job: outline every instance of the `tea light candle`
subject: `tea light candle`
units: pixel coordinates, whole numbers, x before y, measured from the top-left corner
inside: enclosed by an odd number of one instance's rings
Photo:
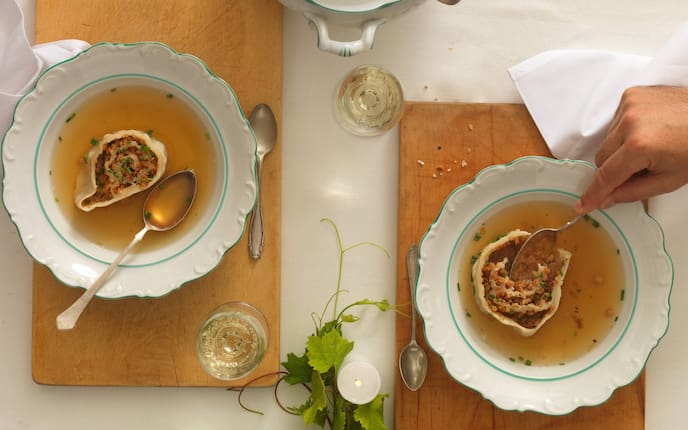
[[[338,371],[337,380],[337,386],[339,391],[343,398],[355,404],[366,404],[373,400],[379,393],[381,383],[379,371],[370,363],[363,361],[345,361]]]

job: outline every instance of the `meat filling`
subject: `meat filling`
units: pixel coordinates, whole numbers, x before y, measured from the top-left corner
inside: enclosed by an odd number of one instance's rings
[[[95,166],[97,192],[90,197],[84,200],[84,204],[89,204],[111,200],[116,195],[121,193],[128,187],[148,184],[156,175],[158,167],[158,160],[156,155],[138,136],[124,136],[106,144],[102,151],[98,156]]]
[[[489,260],[482,270],[485,299],[488,305],[493,312],[499,313],[509,318],[525,328],[535,328],[552,306],[552,291],[561,267],[556,254],[539,256],[537,267],[533,274],[532,278],[513,280],[508,277],[508,267],[509,261],[506,257],[498,261]]]
[[[538,247],[533,253],[529,252],[529,257],[525,263],[524,268],[517,277],[511,278],[509,272],[513,258],[531,233],[519,230],[514,230],[486,246],[475,261],[472,272],[476,300],[481,310],[504,324],[512,327],[522,336],[531,336],[557,311],[561,297],[561,289],[571,256],[571,252],[549,246]]]

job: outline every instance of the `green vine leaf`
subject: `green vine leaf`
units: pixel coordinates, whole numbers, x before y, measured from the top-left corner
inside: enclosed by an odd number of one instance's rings
[[[327,406],[327,402],[324,383],[320,374],[316,371],[312,372],[311,385],[311,392],[310,404],[302,413],[302,417],[305,424],[309,425],[319,421],[318,413],[322,411]]]
[[[342,322],[349,323],[357,322],[359,319],[359,317],[355,315],[349,314],[344,314],[341,316]]]
[[[301,405],[297,407],[289,406],[286,408],[288,412],[290,412],[297,415],[303,415],[304,411],[308,409],[312,403],[312,400],[309,398],[306,402]]]
[[[379,394],[372,401],[366,404],[358,406],[354,412],[354,419],[361,424],[362,428],[366,430],[388,430],[383,420],[383,406],[384,398],[389,396],[386,394]]]
[[[345,430],[346,424],[346,412],[344,406],[344,400],[340,397],[336,396],[334,400],[333,415],[333,420],[331,428],[333,430]]]
[[[322,373],[326,373],[331,368],[338,369],[347,354],[353,349],[354,343],[346,339],[336,330],[332,330],[322,336],[311,335],[308,340],[307,349],[308,364],[316,371]]]
[[[337,320],[333,320],[324,324],[320,330],[316,332],[320,336],[322,336],[326,334],[331,331],[335,330],[339,332],[341,334],[340,322]]]
[[[298,356],[293,353],[287,353],[287,361],[281,363],[288,373],[284,379],[288,384],[293,385],[301,383],[309,383],[312,376],[313,368],[308,363],[308,359],[306,355]]]

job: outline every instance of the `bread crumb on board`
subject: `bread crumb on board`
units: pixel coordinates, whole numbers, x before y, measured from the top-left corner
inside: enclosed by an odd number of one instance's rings
[[[433,179],[436,179],[445,175],[449,175],[452,171],[452,167],[445,167],[442,165],[437,165],[434,169],[432,176]],[[455,165],[460,165],[461,168],[464,168],[468,166],[468,162],[463,158],[460,162],[456,159],[451,162]],[[425,166],[426,162],[420,158],[415,161],[419,168]]]

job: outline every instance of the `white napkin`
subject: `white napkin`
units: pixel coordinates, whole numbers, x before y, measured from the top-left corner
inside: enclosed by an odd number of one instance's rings
[[[557,50],[544,52],[510,68],[509,73],[524,102],[553,155],[557,157],[593,161],[597,148],[604,137],[624,90],[634,85],[669,85],[688,86],[688,22],[679,29],[654,58],[602,51],[578,50]]]
[[[37,45],[32,48],[27,39],[24,27],[24,19],[18,4],[13,1],[0,1],[0,138],[4,135],[11,122],[15,105],[24,94],[33,87],[35,81],[43,70],[52,65],[71,57],[89,46],[87,42],[71,39]]]

